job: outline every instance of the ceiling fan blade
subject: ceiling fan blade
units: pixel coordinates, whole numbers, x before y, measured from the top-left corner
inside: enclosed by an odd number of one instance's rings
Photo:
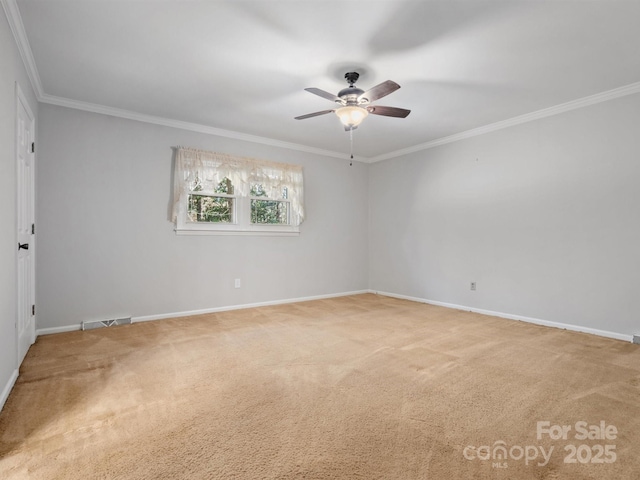
[[[332,101],[343,104],[344,102],[341,98],[335,95],[320,89],[312,87],[308,88],[304,89],[309,92]]]
[[[322,115],[329,113],[334,112],[334,110],[323,110],[325,111],[320,111],[303,115],[294,118],[297,120],[300,120],[309,118]]]
[[[410,114],[411,110],[404,109],[395,107],[381,106],[367,106],[367,111],[372,114],[394,117],[401,118],[405,118]]]
[[[399,89],[400,85],[390,80],[389,80],[373,87],[358,97],[358,100],[361,101],[366,100],[370,102],[374,102],[374,101],[390,94]]]

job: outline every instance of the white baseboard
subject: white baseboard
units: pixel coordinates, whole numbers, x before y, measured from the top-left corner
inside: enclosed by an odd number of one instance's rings
[[[237,305],[224,306],[205,309],[132,317],[132,323],[190,316],[250,308],[301,302],[370,293],[455,309],[530,323],[545,326],[579,332],[626,341],[633,342],[633,335],[629,335],[581,326],[550,321],[529,317],[481,309],[399,294],[369,289],[354,291],[294,298]],[[81,324],[49,328],[37,329],[37,336],[81,330]]]
[[[633,341],[633,335],[629,335],[586,327],[581,326],[550,321],[529,317],[481,309],[442,302],[426,299],[387,292],[370,290],[371,293],[402,299],[460,310],[469,311],[485,315],[493,316],[535,324],[545,326],[573,331],[584,333],[631,342]]]
[[[81,323],[76,325],[70,325],[58,327],[46,328],[36,330],[36,336],[67,332],[81,330]]]
[[[2,391],[0,398],[0,411],[1,411],[18,377],[19,373],[18,369],[15,369],[12,374]]]
[[[257,307],[294,303],[347,296],[368,293],[372,293],[368,290],[354,291],[286,299],[246,304],[217,307],[205,309],[140,316],[131,316],[132,323],[190,316]],[[81,330],[81,323],[75,325],[38,329],[36,332],[37,336]]]

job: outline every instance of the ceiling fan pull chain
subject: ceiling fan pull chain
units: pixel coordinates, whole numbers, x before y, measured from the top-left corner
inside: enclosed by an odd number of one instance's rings
[[[352,166],[353,158],[353,129],[352,127],[349,131],[350,135],[350,166]]]

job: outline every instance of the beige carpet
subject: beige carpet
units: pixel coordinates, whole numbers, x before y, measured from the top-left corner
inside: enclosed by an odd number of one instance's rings
[[[0,416],[0,479],[482,479],[640,479],[640,347],[629,343],[374,295],[361,295],[40,337],[28,354],[16,384]],[[553,425],[568,425],[567,439],[537,438],[537,422],[548,421],[550,434],[560,432]],[[592,435],[600,435],[601,420],[608,439],[576,439],[583,421]]]

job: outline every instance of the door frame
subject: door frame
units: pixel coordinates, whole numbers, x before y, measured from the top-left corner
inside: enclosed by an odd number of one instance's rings
[[[19,124],[19,116],[20,106],[22,106],[31,120],[31,136],[30,141],[35,143],[36,129],[36,118],[26,97],[23,93],[18,83],[16,81],[16,95],[14,145],[15,149],[14,154],[16,169],[15,177],[16,183],[15,212],[16,210],[15,228],[16,242],[13,244],[19,243],[19,215],[21,188],[21,181],[19,177],[19,148],[18,144]],[[19,317],[19,302],[21,301],[19,284],[20,280],[20,272],[18,266],[18,253],[16,253],[15,261],[16,265],[16,312],[15,331],[16,353],[16,368],[18,370],[27,352],[21,352]],[[35,305],[35,287],[36,283],[35,276],[36,246],[35,237],[35,233],[30,236],[29,247],[32,262],[31,273],[31,280],[32,304]],[[36,194],[35,190],[36,176],[36,156],[35,152],[31,152],[32,170],[33,174],[31,178],[31,200],[30,198],[32,220],[35,225],[35,204]],[[28,329],[29,341],[30,346],[35,342],[36,334],[36,317],[35,312],[30,317]]]

